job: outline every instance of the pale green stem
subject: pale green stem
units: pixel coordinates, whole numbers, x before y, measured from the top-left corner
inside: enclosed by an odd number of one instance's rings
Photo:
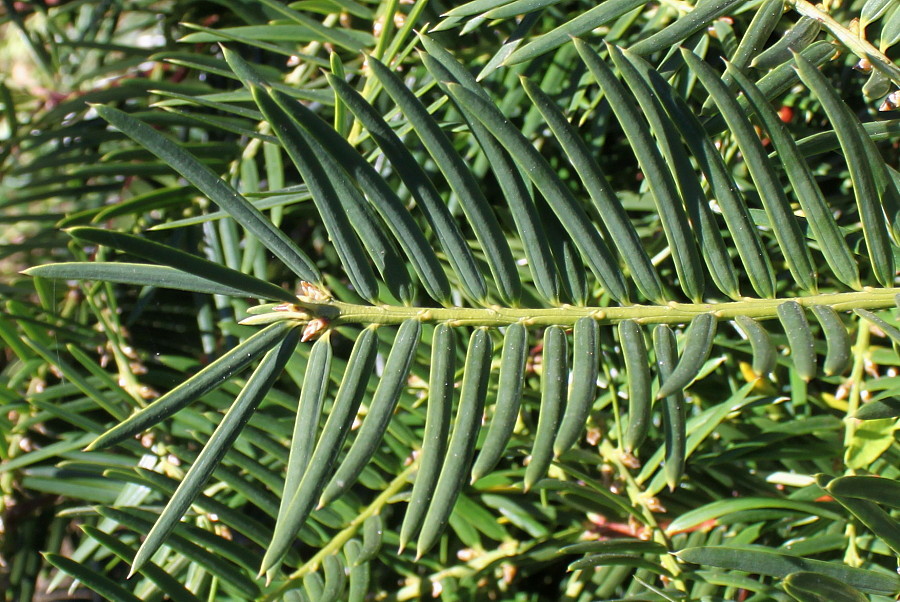
[[[659,527],[654,515],[647,503],[647,497],[632,477],[627,467],[623,464],[621,460],[623,452],[613,446],[608,439],[604,439],[599,446],[600,455],[608,462],[614,466],[619,476],[626,485],[626,491],[629,495],[629,500],[634,506],[642,511],[642,517],[645,524],[659,532]],[[667,538],[659,543],[668,544]],[[662,537],[666,538],[664,532]]]
[[[482,553],[464,564],[451,567],[421,578],[410,577],[406,581],[406,585],[398,591],[393,599],[399,602],[404,600],[419,599],[422,591],[430,591],[431,587],[423,589],[422,582],[426,580],[433,584],[448,578],[462,579],[482,572],[506,558],[511,558],[522,555],[530,549],[547,540],[535,540],[524,543],[516,540],[507,540],[499,545],[496,549]],[[557,533],[553,538],[562,541],[573,535],[580,534],[583,530],[579,527]]]
[[[299,319],[320,318],[333,326],[351,324],[397,325],[410,318],[429,323],[446,323],[451,326],[473,326],[501,327],[516,323],[538,327],[554,325],[571,327],[582,317],[589,316],[606,325],[629,319],[645,324],[669,323],[674,324],[687,323],[700,314],[713,313],[718,320],[729,320],[741,315],[761,320],[777,318],[777,307],[787,301],[795,301],[805,307],[820,305],[828,306],[840,312],[861,308],[872,310],[894,307],[900,288],[878,288],[866,287],[861,292],[835,293],[776,299],[748,299],[717,303],[672,303],[665,305],[635,305],[623,307],[579,307],[566,305],[556,308],[511,308],[496,306],[485,308],[438,308],[358,305],[334,300],[316,302],[305,298],[299,299],[294,311],[279,311],[251,317],[246,323],[265,323],[282,319]]]
[[[616,432],[617,443],[617,447],[620,453],[624,453],[624,431],[622,423],[618,394],[613,388],[613,379],[608,377],[608,381],[610,382],[611,394],[611,403],[613,410],[613,414]]]
[[[423,588],[421,583],[427,579],[431,584],[438,583],[449,577],[463,579],[482,572],[498,562],[502,562],[504,558],[512,558],[523,554],[535,546],[539,542],[533,541],[522,543],[514,540],[510,540],[501,544],[495,549],[475,557],[467,563],[448,568],[420,579],[407,579],[407,584],[398,591],[394,599],[399,602],[403,600],[419,600],[423,591],[432,591],[431,588]],[[561,533],[559,538],[566,537],[569,533]]]
[[[854,361],[849,380],[851,384],[850,392],[848,396],[848,409],[844,419],[845,433],[844,439],[845,463],[850,461],[849,455],[853,446],[858,420],[854,416],[859,407],[870,338],[870,330],[867,323],[861,322],[858,329],[856,344],[853,350]],[[851,566],[860,566],[862,562],[856,543],[857,532],[855,522],[851,519],[847,524],[845,530],[847,545],[844,556],[844,562]],[[854,470],[848,470],[846,474],[853,474]]]
[[[317,570],[325,557],[338,553],[344,545],[348,541],[357,533],[367,518],[380,512],[386,504],[408,484],[409,478],[418,468],[418,463],[414,461],[392,480],[367,508],[361,512],[340,532],[332,538],[330,542],[324,546],[308,561],[291,574],[288,580],[274,592],[267,596],[265,600],[277,600],[286,591],[291,588],[306,575]]]
[[[865,364],[867,360],[870,335],[870,330],[867,322],[861,321],[859,325],[856,344],[853,350],[854,361],[849,381],[851,385],[848,397],[848,407],[844,422],[845,427],[844,448],[849,451],[858,424],[858,420],[854,416],[859,407],[864,378]],[[850,459],[845,458],[845,463]]]
[[[695,4],[693,5],[689,3],[682,0],[661,0],[661,4],[664,4],[672,8],[680,13],[686,14],[692,12],[696,8]]]
[[[622,461],[622,451],[613,447],[608,440],[603,440],[599,449],[601,456],[615,467],[620,478],[624,481],[629,500],[634,507],[640,508],[644,522],[652,531],[653,540],[671,549],[671,542],[663,529],[659,526],[649,502],[650,498],[635,480],[627,466]],[[663,554],[661,558],[661,564],[675,576],[676,586],[682,591],[686,591],[686,585],[677,576],[682,572],[674,557],[669,554]]]
[[[568,581],[564,594],[566,599],[577,599],[583,591],[585,586],[583,579],[584,572],[581,570],[577,570],[572,572]]]
[[[399,0],[387,0],[386,4],[382,4],[384,10],[377,15],[376,19],[382,19],[382,27],[378,34],[375,47],[371,55],[380,60],[387,45],[387,38],[394,30],[393,18],[399,5]],[[377,79],[373,77],[368,77],[368,69],[364,64],[363,71],[367,74],[361,94],[367,101],[372,102],[376,94],[380,91],[381,87]],[[363,138],[363,128],[360,120],[354,120],[347,138],[351,145],[357,145]]]
[[[858,57],[870,61],[874,67],[880,70],[892,79],[895,85],[900,85],[900,67],[895,66],[894,61],[862,37],[835,20],[828,14],[806,0],[788,0],[788,4],[799,14],[816,20],[839,41]]]
[[[381,20],[381,28],[378,34],[375,47],[371,55],[380,60],[384,55],[384,53],[388,46],[389,40],[395,29],[394,19],[399,7],[399,0],[390,0],[382,4],[384,9],[381,13],[377,15],[376,20]]]
[[[311,63],[305,62],[301,62],[294,71],[288,74],[285,78],[285,83],[299,88],[313,75],[318,73],[319,68]],[[323,42],[319,41],[312,41],[300,51],[301,53],[309,56],[313,56],[323,48]],[[339,15],[336,13],[331,13],[325,17],[322,24],[326,27],[332,28],[338,24]]]
[[[465,564],[452,567],[419,579],[407,578],[407,584],[396,593],[395,600],[400,601],[420,599],[423,588],[422,582],[427,580],[432,584],[438,583],[444,579],[449,578],[462,579],[486,570],[490,566],[507,558],[513,557],[522,554],[534,546],[534,542],[522,543],[514,541],[510,541],[502,544],[497,548],[476,557]],[[433,590],[429,587],[423,589],[428,592]]]
[[[130,361],[123,350],[126,344],[122,336],[122,330],[116,313],[103,310],[96,302],[95,296],[102,288],[109,299],[113,299],[112,288],[110,283],[98,283],[91,287],[84,286],[85,293],[84,299],[97,319],[109,343],[109,347],[118,371],[118,378],[122,388],[134,399],[136,407],[144,407],[147,403],[141,395],[143,387],[134,374]]]
[[[844,563],[853,567],[859,567],[863,564],[863,560],[860,556],[856,543],[857,535],[856,525],[853,520],[849,520],[845,529],[845,535],[847,539],[847,547],[844,556]]]

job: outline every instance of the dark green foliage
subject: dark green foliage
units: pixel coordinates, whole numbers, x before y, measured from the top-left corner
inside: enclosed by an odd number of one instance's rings
[[[832,2],[721,0],[686,2],[479,0],[461,3],[354,0],[191,3],[3,2],[0,95],[0,494],[0,589],[7,600],[29,600],[69,586],[109,599],[396,600],[890,600],[897,596],[900,370],[897,271],[900,213],[897,103],[900,6],[885,0]]]

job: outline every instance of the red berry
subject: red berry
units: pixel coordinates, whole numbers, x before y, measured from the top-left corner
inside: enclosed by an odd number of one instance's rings
[[[793,119],[794,111],[791,107],[787,106],[783,106],[779,109],[778,113],[780,120],[784,123],[790,123]]]

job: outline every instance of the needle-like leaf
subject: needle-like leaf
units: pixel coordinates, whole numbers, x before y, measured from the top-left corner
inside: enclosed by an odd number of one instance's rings
[[[462,86],[450,84],[448,88],[452,96],[485,126],[497,138],[545,197],[562,224],[566,228],[583,257],[604,287],[614,299],[624,302],[628,299],[627,286],[622,272],[616,263],[608,247],[570,192],[547,162],[528,141],[502,114],[497,107]]]
[[[277,348],[268,352],[216,429],[191,467],[139,549],[132,563],[131,575],[152,557],[181,519],[239,434],[290,358],[299,339],[298,329],[293,328]]]
[[[112,247],[130,254],[189,273],[234,289],[244,291],[245,295],[275,300],[285,301],[291,303],[296,301],[296,297],[291,293],[275,285],[221,265],[217,263],[151,240],[115,231],[85,227],[78,227],[67,230],[76,239]]]
[[[176,387],[143,409],[117,425],[96,439],[88,446],[89,450],[99,449],[110,446],[125,440],[160,422],[221,385],[260,356],[282,341],[295,326],[287,321],[279,321],[258,332]]]
[[[299,247],[232,187],[174,142],[148,125],[120,110],[100,105],[93,107],[104,119],[165,162],[189,181],[258,238],[264,245],[302,280],[317,283],[321,282],[321,275],[312,261]]]
[[[505,302],[516,304],[521,294],[521,285],[511,251],[502,233],[498,221],[473,175],[444,133],[424,106],[393,72],[371,56],[368,63],[374,75],[406,116],[456,195],[470,225],[482,248],[501,297]]]
[[[247,292],[230,286],[170,267],[144,264],[121,263],[68,262],[33,267],[22,271],[27,275],[54,279],[103,281],[116,283],[167,288],[194,292],[241,297],[247,296]]]

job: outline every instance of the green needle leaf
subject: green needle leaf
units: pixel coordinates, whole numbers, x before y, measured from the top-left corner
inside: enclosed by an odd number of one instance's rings
[[[469,295],[476,300],[484,299],[487,293],[486,285],[472,254],[471,249],[467,246],[457,223],[453,218],[430,179],[407,148],[381,116],[362,96],[342,80],[326,75],[335,92],[365,127],[391,163],[399,176],[422,210],[454,270],[460,277],[461,284]]]
[[[86,449],[91,450],[104,448],[125,440],[160,422],[221,385],[244,368],[261,355],[268,351],[285,338],[296,325],[286,321],[280,321],[269,326],[253,335],[160,398],[94,440]]]
[[[581,136],[564,116],[550,97],[535,84],[526,78],[521,78],[523,88],[546,121],[581,179],[607,229],[616,233],[612,240],[629,269],[637,287],[646,298],[657,303],[665,297],[659,275],[652,264],[640,238],[617,196],[608,183],[605,175]]]
[[[887,224],[881,202],[882,194],[876,185],[875,166],[871,163],[864,139],[866,135],[857,119],[836,91],[814,65],[800,55],[794,54],[800,78],[818,98],[833,126],[848,166],[864,235],[875,276],[882,285],[891,286],[897,274],[894,269],[894,255],[887,231]]]
[[[876,420],[886,418],[891,418],[900,417],[900,398],[894,397],[886,397],[881,399],[871,400],[860,407],[854,415],[854,417],[860,420]]]
[[[131,592],[107,577],[73,560],[57,554],[45,553],[44,558],[52,565],[73,577],[107,599],[125,602],[139,602],[140,598],[134,596]]]
[[[248,292],[169,267],[144,264],[121,263],[68,262],[38,266],[22,271],[27,275],[54,279],[77,280],[92,280],[135,285],[177,289],[186,291],[240,297],[246,297]]]
[[[681,51],[688,66],[708,90],[725,119],[746,161],[747,166],[755,183],[773,231],[795,282],[804,290],[812,292],[816,291],[815,272],[809,250],[782,186],[762,145],[758,136],[747,118],[746,113],[722,81],[720,75],[696,55],[686,50]]]
[[[733,299],[739,298],[738,275],[716,219],[709,205],[706,194],[674,123],[666,114],[663,107],[642,75],[642,70],[635,65],[644,61],[638,57],[626,55],[624,51],[614,46],[606,46],[612,59],[634,97],[642,100],[642,109],[650,130],[656,139],[656,143],[674,179],[678,192],[683,200],[699,245],[711,279],[718,289]],[[644,68],[648,73],[651,67],[645,63]]]
[[[287,466],[284,486],[281,498],[278,519],[281,520],[306,470],[314,448],[331,369],[332,355],[331,339],[329,330],[311,348],[302,383],[302,388],[298,405]]]
[[[717,321],[713,314],[708,313],[699,315],[691,321],[690,325],[685,334],[685,344],[680,358],[672,371],[665,379],[661,379],[660,387],[657,393],[657,399],[661,399],[680,391],[687,387],[700,371],[711,350],[717,327]]]
[[[171,140],[158,132],[148,125],[120,110],[98,105],[94,107],[100,116],[165,162],[189,181],[261,241],[263,245],[304,281],[321,284],[321,275],[312,261],[285,233],[278,229],[257,209],[252,205],[231,186]]]
[[[757,86],[733,66],[728,65],[726,72],[732,76],[748,99],[752,108],[763,123],[790,181],[795,194],[807,218],[808,223],[823,255],[837,278],[854,289],[859,289],[861,285],[857,264],[834,218],[832,210],[828,205],[807,164],[782,122]]]
[[[561,327],[551,326],[544,331],[542,360],[541,391],[541,401],[538,420],[530,454],[531,458],[524,475],[524,491],[528,491],[541,479],[545,476],[553,458],[553,443],[556,438],[568,388],[568,357],[569,353],[567,337]]]
[[[613,20],[647,3],[636,0],[607,0],[579,15],[547,33],[536,38],[514,52],[506,59],[505,64],[512,65],[528,61],[536,57],[551,51],[568,42],[571,38],[583,35],[600,26]]]
[[[444,323],[436,327],[433,334],[426,419],[418,470],[400,531],[400,546],[402,550],[418,530],[431,502],[445,456],[453,399],[456,364],[456,343],[454,331]]]
[[[268,352],[216,429],[193,464],[149,533],[135,556],[130,574],[134,574],[146,562],[152,557],[181,519],[201,490],[273,384],[292,355],[301,334],[294,327],[277,348]]]
[[[581,40],[575,40],[575,46],[588,69],[603,90],[627,137],[649,185],[668,242],[671,248],[672,256],[682,289],[689,298],[696,301],[702,298],[704,287],[704,274],[696,241],[688,225],[687,215],[672,176],[653,140],[648,125],[637,111],[638,101],[634,96],[629,94],[597,53]]]
[[[784,12],[784,0],[765,0],[759,7],[734,52],[729,58],[730,63],[737,69],[745,69],[751,61],[761,50],[780,21]],[[701,109],[701,113],[705,114],[713,105],[713,98],[708,98]],[[732,88],[732,77],[730,73],[726,73],[723,77],[723,82]]]
[[[324,146],[305,130],[292,113],[300,103],[280,92],[272,91],[272,97],[296,127],[294,131],[303,136],[303,140],[324,169],[324,175],[330,182],[342,210],[346,214],[350,224],[362,243],[372,262],[377,268],[390,291],[404,303],[410,304],[417,293],[405,264],[386,231],[387,229],[375,213],[371,205],[365,199],[362,192],[352,183],[349,176],[339,161],[328,152]]]
[[[259,587],[245,570],[250,555],[238,545],[216,536],[212,533],[189,524],[181,523],[166,541],[166,546],[203,570],[216,575],[223,585],[238,594],[241,599],[255,599],[259,592]],[[98,507],[97,511],[102,517],[113,520],[140,535],[151,530],[156,515],[152,512],[132,507],[113,508],[109,507]]]
[[[618,323],[619,342],[623,356],[628,398],[628,424],[624,438],[624,448],[629,453],[639,448],[649,432],[652,416],[651,376],[646,345],[642,328],[633,320],[624,320]]]
[[[366,258],[360,241],[350,224],[347,214],[339,201],[338,196],[323,168],[305,139],[305,135],[268,93],[256,86],[251,86],[253,97],[263,114],[272,125],[285,151],[299,171],[311,194],[323,224],[346,272],[358,294],[370,302],[376,302],[378,295],[378,287],[374,273]]]
[[[800,602],[867,602],[869,599],[857,589],[836,578],[812,572],[805,572],[801,571],[787,576],[783,584],[784,589],[794,598]]]
[[[441,303],[449,304],[450,286],[433,246],[427,241],[423,232],[392,188],[386,181],[344,138],[317,115],[300,103],[281,104],[300,126],[309,132],[318,142],[321,148],[332,154],[335,161],[348,171],[369,198],[372,206],[380,215],[384,223],[392,232],[396,241],[403,249],[409,261],[413,266],[428,294]]]
[[[890,324],[874,313],[865,309],[859,308],[854,310],[855,313],[882,331],[886,336],[892,340],[895,345],[900,346],[900,329]]]
[[[795,301],[787,301],[777,306],[777,312],[787,337],[793,362],[798,375],[805,381],[809,381],[816,375],[817,358],[814,343],[814,338],[810,329],[804,308]]]
[[[897,520],[877,504],[866,499],[862,499],[858,496],[846,497],[836,494],[828,488],[837,501],[846,508],[880,540],[886,544],[896,555],[900,556],[900,525]]]
[[[628,301],[627,287],[624,276],[608,247],[584,211],[547,161],[532,145],[519,130],[514,127],[495,105],[468,89],[455,84],[449,84],[448,89],[453,98],[490,131],[512,156],[523,173],[527,175],[544,196],[577,247],[580,253],[611,297],[623,303]]]
[[[471,171],[457,152],[446,135],[418,98],[403,84],[402,80],[387,67],[370,56],[368,60],[369,68],[409,121],[456,195],[470,225],[483,250],[502,299],[509,303],[517,303],[521,293],[521,287],[514,259],[495,215]]]
[[[687,433],[685,401],[679,386],[671,395],[662,399],[662,420],[665,439],[664,444],[664,475],[670,490],[675,491],[683,475],[687,456]],[[656,326],[653,332],[653,345],[656,357],[659,382],[664,383],[671,380],[677,358],[677,346],[674,333],[667,325],[661,324]]]
[[[649,83],[656,96],[680,131],[686,145],[702,171],[709,185],[711,197],[717,200],[727,227],[751,284],[759,296],[769,298],[774,296],[774,272],[757,230],[750,217],[746,205],[732,176],[714,142],[707,134],[696,115],[688,105],[657,72],[649,69],[647,63],[632,56],[626,51],[624,55]]]
[[[291,303],[296,302],[296,296],[278,286],[183,251],[143,238],[119,232],[89,227],[76,227],[68,230],[69,234],[77,239],[111,247],[156,263],[163,264],[187,273],[200,276],[204,279],[214,281],[231,288],[244,291],[245,295]]]
[[[356,341],[329,415],[306,471],[291,499],[283,518],[277,522],[261,565],[260,574],[264,574],[282,559],[317,501],[340,451],[366,390],[366,386],[374,366],[377,338],[372,327],[361,332]]]
[[[460,110],[468,123],[501,187],[521,240],[527,263],[539,292],[552,304],[557,304],[559,299],[559,283],[550,247],[529,188],[512,159],[499,143],[477,119],[460,106]],[[462,85],[488,99],[489,97],[470,72],[447,51],[427,36],[419,36],[429,54],[421,54],[423,62],[433,77],[441,82],[451,81]]]
[[[570,386],[565,408],[554,442],[554,454],[558,456],[569,450],[577,441],[585,429],[592,407],[597,395],[597,385],[598,367],[601,350],[600,327],[597,321],[589,316],[576,321],[573,337],[573,362]]]
[[[413,318],[403,322],[398,330],[392,349],[385,363],[381,379],[372,398],[368,412],[349,451],[322,495],[319,506],[323,507],[345,493],[354,483],[379,446],[407,381],[407,377],[418,345],[421,333],[421,323]]]
[[[518,418],[525,378],[525,368],[528,349],[528,333],[523,325],[516,323],[508,326],[504,335],[503,348],[500,361],[498,391],[494,412],[485,440],[472,469],[472,483],[487,474],[496,466],[505,451]]]
[[[704,2],[697,2],[692,10],[671,24],[647,38],[631,46],[630,51],[638,55],[644,56],[660,50],[667,49],[682,42],[694,33],[706,27],[719,17],[726,14],[738,5],[742,4],[743,0],[708,0]]]
[[[152,563],[148,563],[141,569],[141,574],[160,587],[173,602],[199,602],[199,599],[188,590],[174,577],[160,567]],[[130,546],[114,536],[89,525],[81,525],[82,530],[90,537],[111,551],[119,558],[127,562],[132,556],[133,550]]]
[[[741,548],[726,546],[705,546],[684,549],[675,553],[677,557],[686,562],[783,578],[798,571],[808,571],[831,577],[867,593],[880,595],[895,596],[900,590],[900,578],[895,574],[861,569],[826,561],[808,559],[758,547]]]
[[[476,329],[470,338],[460,395],[460,400],[451,437],[433,496],[423,523],[422,529],[417,541],[416,554],[418,559],[433,546],[446,525],[465,481],[465,475],[469,472],[482,417],[490,368],[492,345],[486,329]]]
[[[733,513],[766,508],[781,509],[792,511],[804,515],[816,516],[833,520],[840,520],[841,514],[825,504],[810,502],[804,502],[787,499],[760,497],[744,497],[735,499],[718,500],[686,512],[677,517],[667,528],[668,532],[673,534],[689,530],[711,520],[715,520]]]
[[[635,539],[623,538],[622,539],[581,542],[565,546],[559,550],[559,554],[641,554],[651,554],[660,555],[668,553],[666,547],[660,543]]]
[[[829,483],[827,488],[832,494],[848,498],[858,498],[881,504],[885,504],[894,508],[900,508],[900,482],[885,478],[872,476],[846,476],[836,478]]]

